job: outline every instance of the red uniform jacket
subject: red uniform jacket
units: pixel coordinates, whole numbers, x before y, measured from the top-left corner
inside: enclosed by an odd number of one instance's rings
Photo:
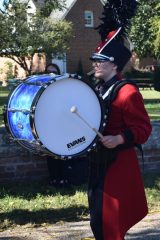
[[[144,217],[148,212],[146,199],[138,161],[134,146],[127,149],[119,151],[116,160],[110,167],[105,176],[103,194],[102,215],[103,235],[105,240],[120,240],[124,239],[125,234],[130,228]],[[113,135],[122,134],[126,142],[131,141],[136,144],[142,144],[146,142],[151,132],[151,126],[150,121],[145,109],[142,97],[137,88],[130,84],[126,84],[120,89],[116,98],[112,104],[112,109],[109,121],[103,135]]]

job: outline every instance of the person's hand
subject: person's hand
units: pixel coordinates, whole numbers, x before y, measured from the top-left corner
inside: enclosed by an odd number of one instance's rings
[[[120,144],[123,144],[124,143],[124,139],[123,139],[122,135],[118,134],[120,135],[113,136],[111,135],[105,136],[102,138],[100,140],[105,147],[110,148],[114,148]]]

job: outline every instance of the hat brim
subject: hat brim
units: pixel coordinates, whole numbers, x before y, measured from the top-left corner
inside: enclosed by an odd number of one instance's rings
[[[95,53],[94,52],[90,58],[90,60],[95,61],[111,61],[111,57],[101,54]]]

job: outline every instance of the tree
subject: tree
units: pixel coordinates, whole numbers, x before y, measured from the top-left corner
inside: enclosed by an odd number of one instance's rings
[[[49,17],[50,14],[53,9],[56,9],[63,10],[65,6],[65,1],[67,0],[44,0],[44,5],[40,10],[41,15],[43,15],[45,17]]]
[[[149,0],[147,1],[143,0],[139,0],[139,5],[135,18],[133,19],[132,26],[130,34],[130,37],[135,47],[135,51],[141,59],[142,58],[149,56],[155,57],[157,60],[159,57],[160,48],[159,39],[160,31],[158,23],[160,22],[160,7],[159,0]]]
[[[43,16],[49,17],[50,14],[53,9],[57,9],[62,10],[65,6],[65,0],[45,0],[41,3],[41,7],[40,11]],[[8,6],[8,4],[12,4],[13,2],[13,0],[1,0],[1,6],[0,11],[3,13]],[[24,4],[25,2],[26,7],[30,1],[31,0],[25,0],[25,1],[23,0]],[[22,2],[21,0],[20,2]],[[35,1],[36,3],[36,0]]]
[[[155,9],[157,14],[151,18],[150,23],[151,21],[151,26],[153,30],[155,36],[153,42],[153,46],[155,54],[157,57],[157,59],[160,59],[160,3],[158,3]]]
[[[30,13],[27,9],[25,4],[18,0],[10,0],[10,4],[6,6],[6,11],[0,13],[0,56],[4,56],[9,58],[13,60],[21,66],[25,71],[27,75],[30,75],[32,71],[33,59],[34,55],[37,53],[40,55],[48,55],[52,53],[55,56],[59,55],[63,55],[68,49],[68,42],[71,36],[72,32],[72,27],[71,23],[64,21],[56,21],[48,17],[44,16],[42,9],[41,9],[35,13]],[[49,1],[52,2],[57,2],[55,1]],[[44,4],[44,8],[46,7]]]

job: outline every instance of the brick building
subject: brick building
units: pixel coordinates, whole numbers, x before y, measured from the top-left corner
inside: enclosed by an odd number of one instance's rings
[[[99,25],[100,21],[99,18],[103,9],[103,1],[99,0],[91,0],[93,1],[87,0],[66,0],[66,10],[59,12],[60,11],[55,12],[55,10],[51,15],[52,18],[60,19],[69,21],[73,23],[73,38],[69,44],[70,50],[66,53],[66,59],[62,59],[64,63],[66,60],[66,68],[67,72],[76,72],[82,68],[85,74],[91,70],[91,64],[88,58],[95,49],[97,45],[100,41],[100,37],[98,33],[94,28]]]

